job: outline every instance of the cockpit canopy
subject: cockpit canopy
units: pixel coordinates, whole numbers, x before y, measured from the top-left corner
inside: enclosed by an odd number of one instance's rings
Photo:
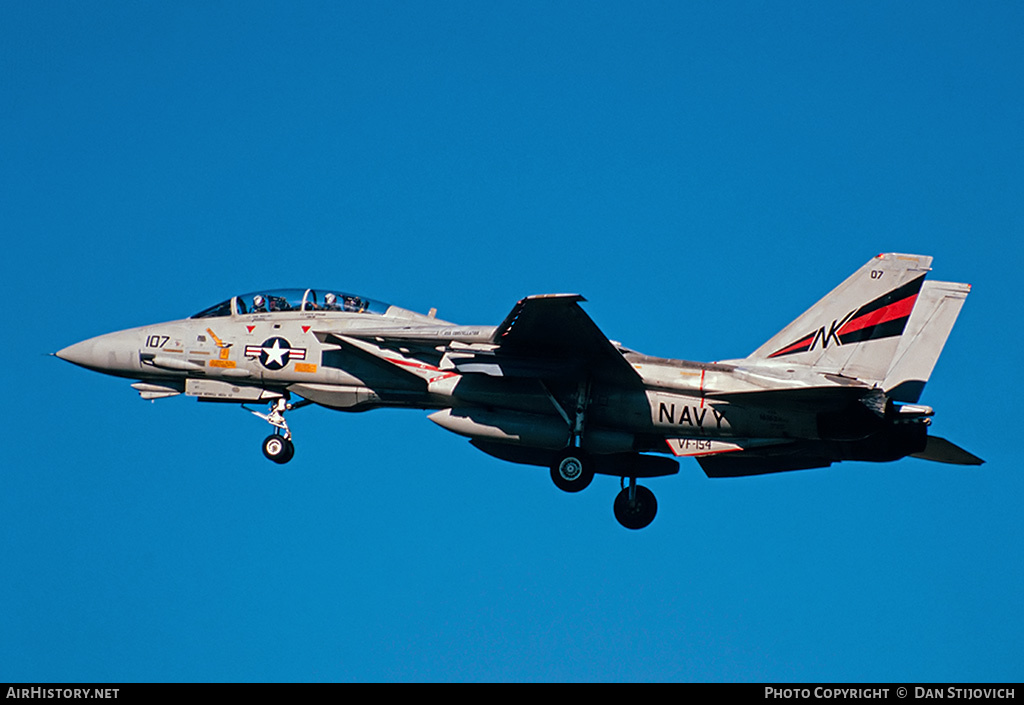
[[[201,311],[190,318],[196,319],[255,314],[291,312],[341,312],[383,315],[390,308],[389,304],[333,289],[275,289],[258,291],[233,297]]]

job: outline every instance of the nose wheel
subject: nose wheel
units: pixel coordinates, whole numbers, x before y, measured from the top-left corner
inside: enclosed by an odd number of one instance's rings
[[[264,439],[262,446],[262,451],[265,457],[278,464],[285,464],[293,458],[295,450],[292,440],[292,436],[284,417],[285,412],[304,405],[310,402],[304,400],[294,404],[289,404],[286,397],[280,397],[272,402],[266,414],[244,407],[256,416],[263,419],[274,427],[274,433]]]
[[[284,464],[291,460],[294,455],[294,445],[291,440],[283,435],[275,433],[269,436],[263,441],[262,450],[265,457],[274,462],[280,464]]]

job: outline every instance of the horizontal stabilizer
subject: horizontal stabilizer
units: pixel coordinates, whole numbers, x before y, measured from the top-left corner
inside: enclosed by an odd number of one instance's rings
[[[985,461],[943,438],[929,435],[924,451],[911,455],[913,457],[938,462],[961,465],[981,465]]]

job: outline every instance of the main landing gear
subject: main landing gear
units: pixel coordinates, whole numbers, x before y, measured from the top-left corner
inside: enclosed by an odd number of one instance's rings
[[[566,449],[556,457],[551,467],[551,477],[556,486],[561,490],[572,493],[578,492],[588,487],[594,476],[589,455],[579,448],[571,447]]]
[[[622,489],[615,498],[613,509],[616,518],[623,527],[634,530],[646,527],[654,520],[657,510],[657,501],[652,491],[645,487],[636,484],[636,478],[629,478],[628,487],[623,477],[621,483]],[[551,477],[555,485],[561,490],[574,493],[584,489],[592,482],[594,475],[593,469],[594,461],[590,455],[578,447],[568,447],[556,456],[550,467]]]
[[[657,501],[652,491],[643,486],[636,485],[636,478],[630,478],[628,488],[625,484],[625,478],[623,478],[622,487],[614,502],[613,508],[616,518],[623,527],[634,530],[643,528],[649,525],[655,517],[657,510]]]
[[[575,398],[576,402],[575,418],[571,417],[551,392],[547,392],[549,399],[556,410],[569,427],[570,438],[568,446],[554,457],[550,467],[551,477],[555,485],[563,491],[573,493],[584,490],[594,478],[594,458],[581,448],[590,390],[589,380],[580,380]],[[628,488],[622,477],[622,489],[615,499],[613,508],[616,519],[626,528],[635,530],[648,526],[653,520],[657,511],[657,504],[654,494],[645,487],[636,485],[636,477],[630,477]]]

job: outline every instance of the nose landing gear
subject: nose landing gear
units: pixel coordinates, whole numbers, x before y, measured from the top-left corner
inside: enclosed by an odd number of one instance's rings
[[[293,405],[288,403],[287,397],[280,397],[271,402],[270,410],[266,414],[244,407],[252,413],[275,427],[274,433],[264,439],[262,446],[262,451],[265,457],[278,464],[285,464],[293,458],[295,451],[291,433],[284,416],[285,412],[309,403],[308,401],[301,401]]]
[[[272,461],[279,464],[284,464],[291,460],[294,455],[294,445],[288,437],[276,433],[269,436],[263,441],[262,446],[263,454]]]

